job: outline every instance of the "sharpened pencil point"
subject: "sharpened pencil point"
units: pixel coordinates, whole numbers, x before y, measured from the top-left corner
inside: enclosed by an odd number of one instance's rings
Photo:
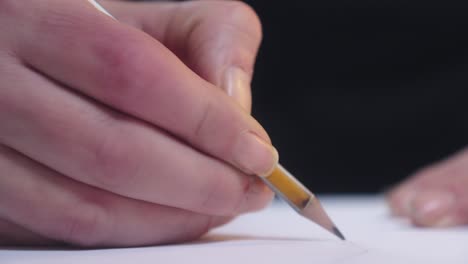
[[[319,225],[342,240],[346,239],[329,217],[316,197],[312,197],[307,205],[301,212],[302,215],[312,221]]]
[[[346,240],[344,236],[343,235],[335,225],[333,228],[333,233],[342,240]]]
[[[325,211],[321,204],[314,194],[305,187],[286,170],[279,164],[276,169],[269,175],[262,178],[267,185],[280,197],[284,200],[299,213],[304,217],[319,225],[329,232],[344,240],[346,239],[337,228]]]

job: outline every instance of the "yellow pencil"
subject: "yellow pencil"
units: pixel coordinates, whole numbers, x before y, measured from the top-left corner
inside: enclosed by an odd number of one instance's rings
[[[341,232],[331,220],[314,194],[310,191],[292,175],[279,164],[276,169],[269,175],[265,177],[261,177],[268,186],[280,197],[284,200],[300,214],[334,234],[343,240],[345,239]],[[98,3],[94,0],[87,0],[100,11],[109,16],[115,19],[113,16]]]

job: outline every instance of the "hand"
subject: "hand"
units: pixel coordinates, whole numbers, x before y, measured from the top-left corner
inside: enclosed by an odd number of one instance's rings
[[[263,208],[272,198],[272,194],[258,178],[250,175],[263,175],[273,168],[278,158],[265,130],[249,115],[250,103],[249,81],[261,35],[258,19],[252,11],[243,4],[235,2],[205,1],[189,3],[145,3],[105,2],[106,6],[121,22],[116,21],[97,11],[86,1],[70,1],[54,0],[32,1],[2,0],[0,4],[0,170],[0,245],[48,245],[62,243],[91,247],[100,246],[131,246],[178,242],[195,238],[241,213]],[[237,101],[233,100],[217,86],[227,90]]]
[[[405,181],[389,193],[388,198],[393,214],[409,218],[415,225],[429,227],[445,227],[468,224],[468,148],[447,159],[423,169]]]

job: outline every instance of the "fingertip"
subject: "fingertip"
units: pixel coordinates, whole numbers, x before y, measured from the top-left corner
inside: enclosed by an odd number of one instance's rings
[[[447,190],[425,190],[417,193],[413,199],[410,206],[411,210],[409,216],[414,225],[424,227],[447,227],[457,225],[457,221],[456,217],[457,211],[455,194]]]
[[[394,216],[400,216],[398,217],[407,216],[411,211],[411,203],[417,190],[408,186],[402,185],[404,186],[398,186],[386,193],[386,198],[389,205],[391,211]]]
[[[267,175],[275,168],[278,163],[279,157],[277,150],[269,143],[255,133],[253,132],[247,131],[245,132],[241,132],[232,150],[232,162],[239,168],[248,174],[262,176]]]

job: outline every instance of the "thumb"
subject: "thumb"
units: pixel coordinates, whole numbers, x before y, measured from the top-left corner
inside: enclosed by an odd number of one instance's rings
[[[247,111],[251,112],[251,81],[256,57],[262,36],[261,26],[258,16],[249,6],[239,1],[193,1],[181,3],[145,3],[133,4],[113,1],[102,3],[120,20],[126,21],[139,28],[161,42],[173,52],[188,66],[196,73],[209,82],[223,89],[231,96]]]

